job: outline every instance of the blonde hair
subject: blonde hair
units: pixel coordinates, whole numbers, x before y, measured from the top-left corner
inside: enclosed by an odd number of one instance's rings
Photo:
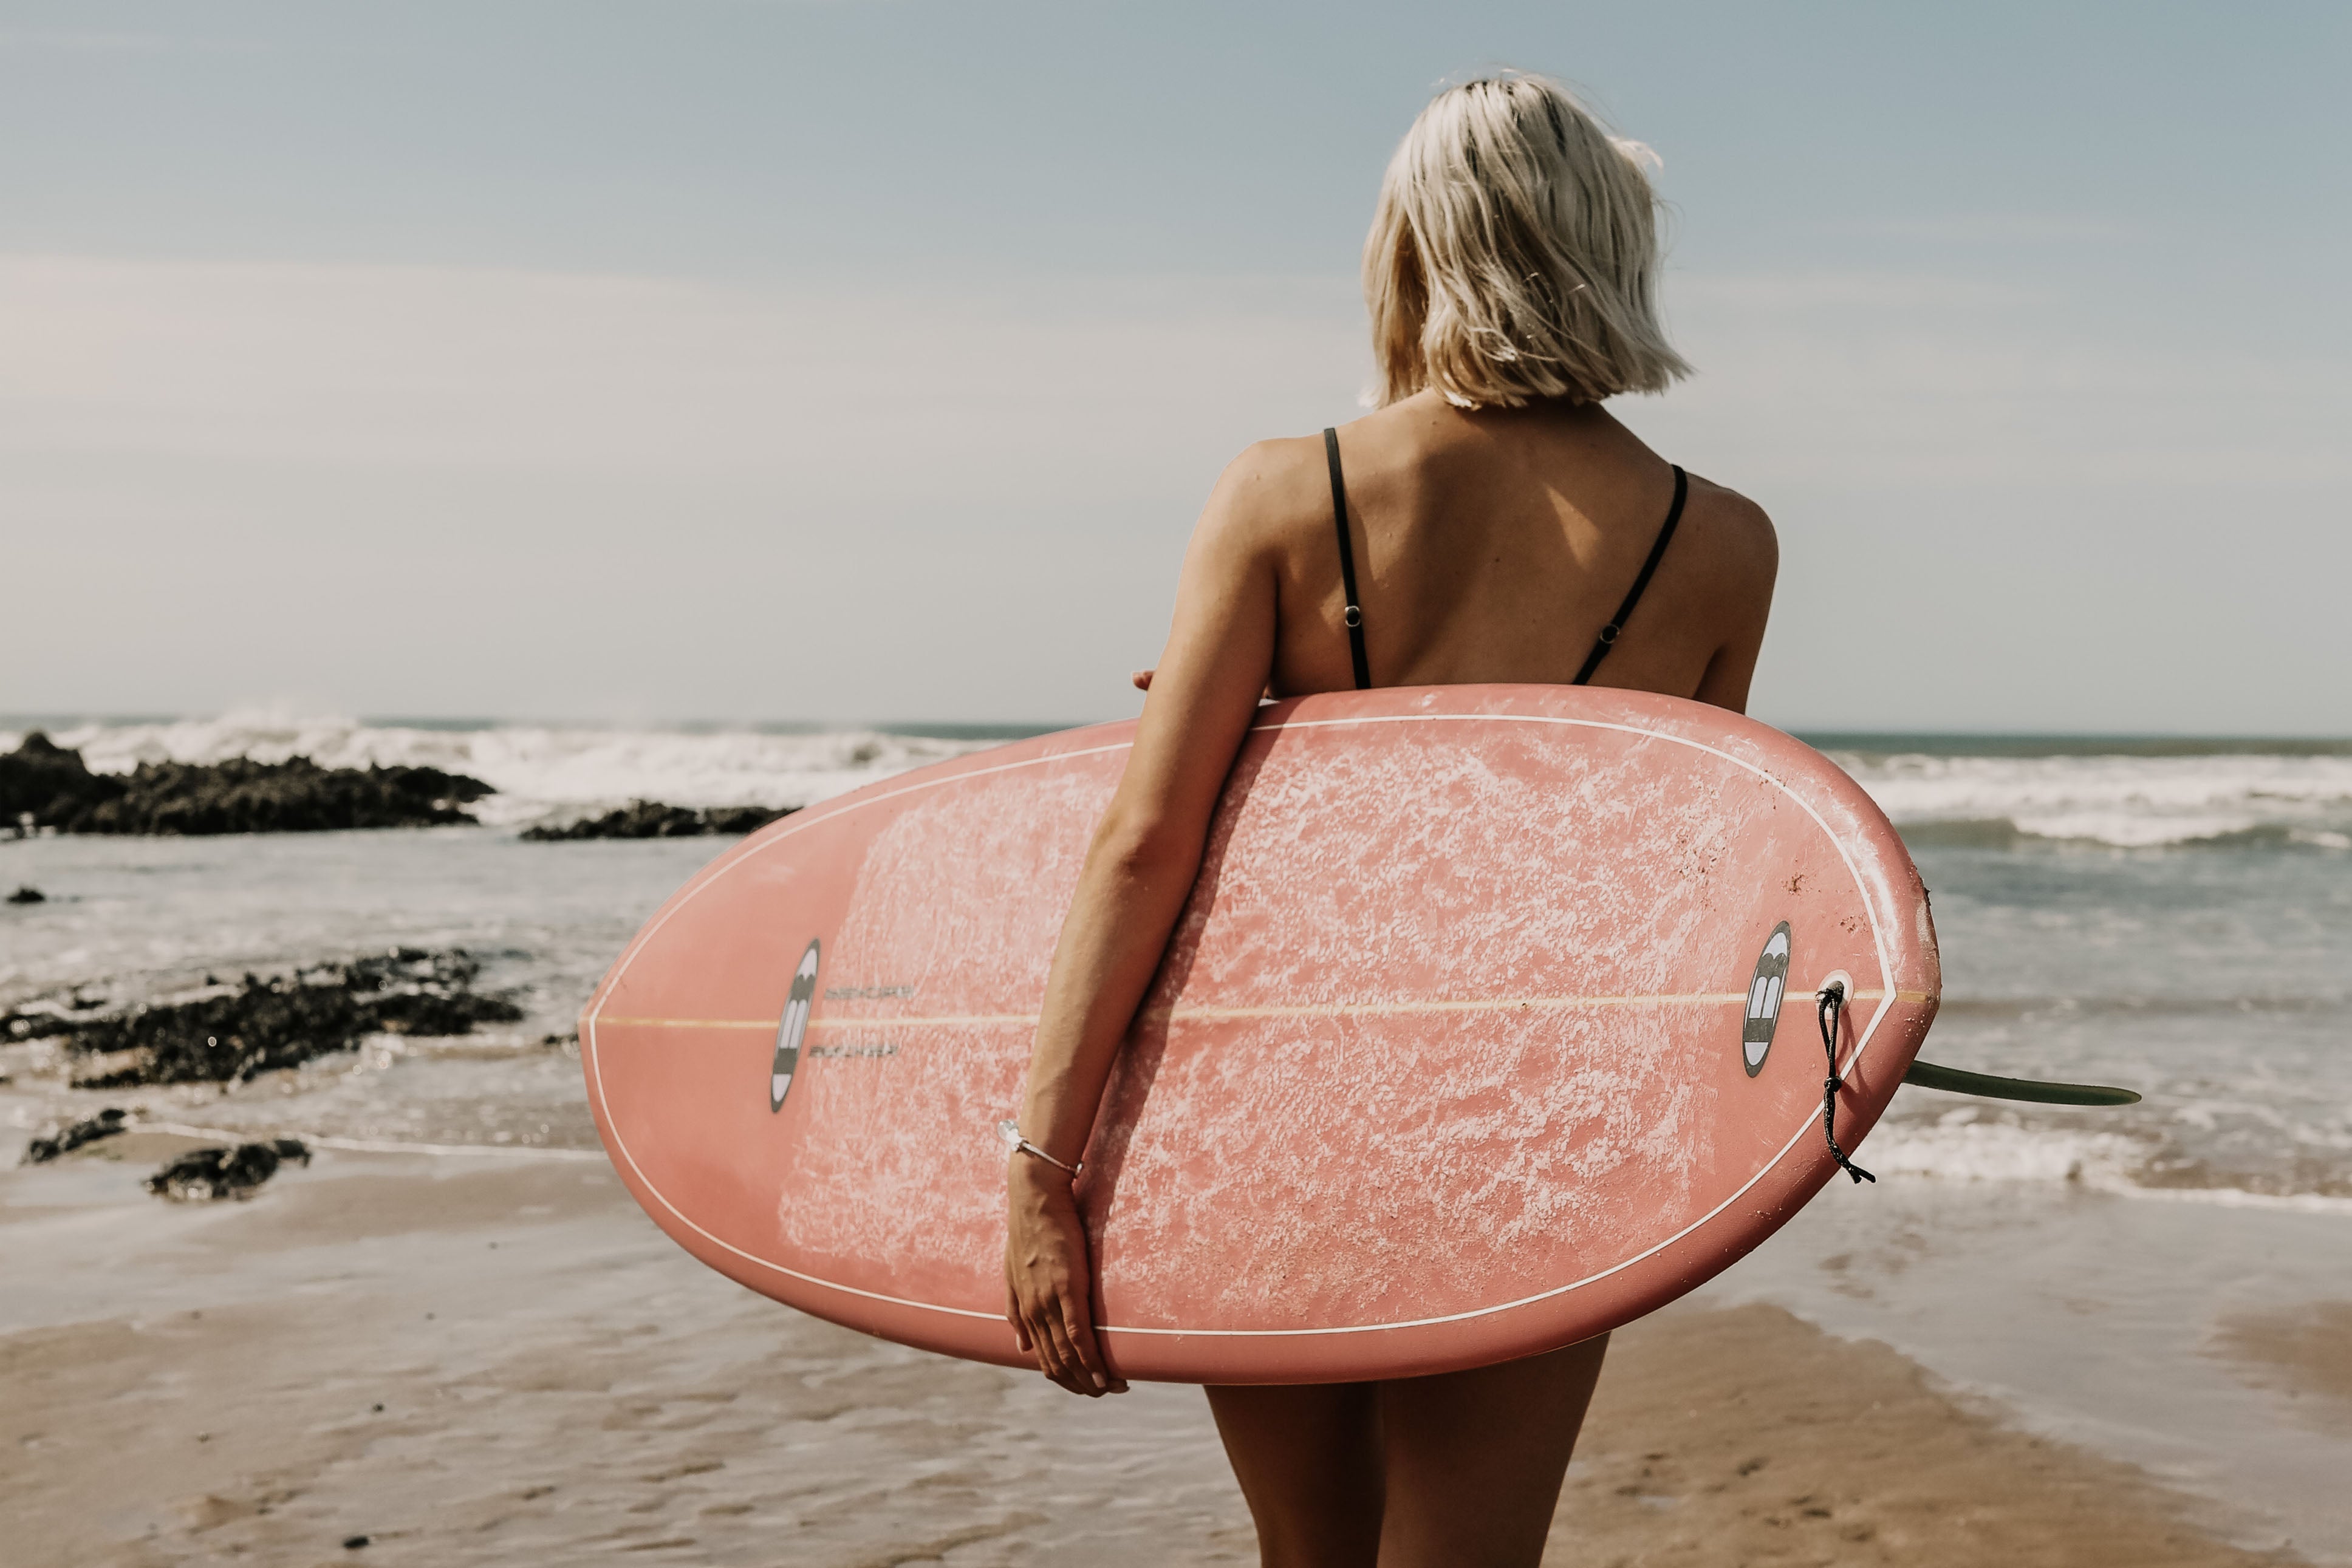
[[[1691,369],[1667,341],[1653,301],[1658,254],[1657,199],[1644,166],[1657,161],[1645,146],[1613,137],[1558,82],[1515,71],[1443,91],[1419,115],[1389,164],[1363,256],[1363,282],[1380,371],[1379,405],[1393,402],[1432,386],[1456,406],[1518,406],[1546,397],[1589,403],[1622,392],[1659,392]]]

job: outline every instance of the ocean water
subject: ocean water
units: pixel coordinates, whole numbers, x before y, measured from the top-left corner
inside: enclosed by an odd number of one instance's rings
[[[2018,742],[1819,737],[1901,828],[1932,894],[1945,966],[1945,1001],[1923,1054],[1939,1062],[2000,1073],[2126,1084],[2147,1096],[2139,1107],[2093,1113],[1904,1094],[1871,1143],[1878,1167],[1951,1180],[2065,1182],[2168,1199],[2352,1212],[2352,746],[2231,749],[2219,742]]]
[[[1962,1069],[2130,1085],[2147,1099],[2123,1111],[2017,1106],[1908,1090],[1857,1153],[1881,1186],[1834,1188],[1716,1290],[1778,1300],[1840,1331],[1884,1336],[1951,1379],[2006,1400],[2030,1422],[2141,1461],[2243,1510],[2242,1534],[2352,1562],[2352,1521],[2325,1475],[2352,1473],[2352,1435],[2319,1433],[2205,1352],[2219,1321],[2248,1304],[2352,1299],[2352,744],[1863,736],[1815,736],[1903,830],[1934,896],[1946,975],[1945,1004],[1923,1054]],[[421,762],[477,775],[496,787],[479,826],[406,832],[184,840],[0,839],[0,885],[37,885],[47,903],[0,906],[0,1006],[158,998],[217,977],[394,946],[464,946],[487,960],[481,985],[514,993],[530,1013],[521,1024],[453,1041],[384,1040],[233,1091],[198,1085],[96,1096],[63,1087],[61,1061],[42,1042],[0,1046],[0,1160],[37,1124],[120,1103],[173,1124],[593,1156],[570,1021],[596,977],[654,906],[722,845],[711,840],[527,844],[517,826],[604,810],[639,796],[682,805],[805,804],[1006,735],[375,724],[243,714],[220,719],[54,725],[51,734],[103,769],[155,760],[308,755],[324,763]],[[0,721],[0,749],[26,727]],[[2151,1357],[2176,1373],[2150,1383]]]

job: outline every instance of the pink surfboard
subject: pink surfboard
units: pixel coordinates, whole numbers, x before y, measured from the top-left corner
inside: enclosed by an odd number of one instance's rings
[[[1496,685],[1314,695],[1264,707],[1224,790],[1201,875],[1108,1089],[1078,1192],[1093,1233],[1105,1353],[1130,1379],[1297,1382],[1412,1375],[1493,1363],[1564,1345],[1628,1322],[1697,1286],[1768,1238],[1836,1173],[1822,1131],[1825,1060],[1814,995],[1834,979],[1846,988],[1837,1134],[1853,1150],[1900,1084],[1937,1006],[1940,976],[1927,896],[1896,832],[1861,789],[1819,753],[1761,724],[1690,701],[1606,690]],[[719,857],[660,909],[614,966],[582,1015],[583,1056],[593,1112],[614,1163],[646,1210],[688,1251],[734,1280],[800,1309],[888,1339],[972,1359],[1024,1364],[1003,1315],[1003,1147],[996,1128],[1015,1109],[1050,959],[1092,830],[1122,770],[1134,727],[1117,723],[1036,738],[895,777],[784,819]]]

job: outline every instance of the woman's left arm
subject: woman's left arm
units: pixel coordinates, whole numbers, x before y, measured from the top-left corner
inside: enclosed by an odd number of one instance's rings
[[[1272,669],[1276,633],[1276,580],[1270,529],[1262,525],[1271,455],[1254,447],[1225,472],[1196,529],[1182,570],[1171,638],[1156,669],[1123,778],[1095,833],[1053,961],[1018,1122],[1021,1134],[1067,1166],[1080,1163],[1118,1051],[1153,976],[1199,870],[1213,812]],[[1013,1153],[1008,1171],[1007,1314],[1020,1343],[1051,1380],[1091,1396],[1125,1388],[1103,1361],[1092,1325],[1092,1266],[1069,1173],[1031,1155]]]

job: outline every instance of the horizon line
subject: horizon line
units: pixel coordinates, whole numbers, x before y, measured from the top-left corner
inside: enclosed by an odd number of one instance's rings
[[[821,734],[864,731],[913,737],[949,739],[1016,739],[1116,721],[1116,717],[1066,719],[752,718],[378,714],[255,715],[256,721],[299,725],[346,722],[361,727],[460,731],[520,727],[564,728],[621,732]],[[2219,745],[2300,748],[2352,747],[2352,735],[2336,732],[2030,728],[1953,727],[1897,727],[1781,723],[1772,727],[1820,748],[1878,749],[1872,742],[1960,743],[2018,747],[2085,742],[2132,747]],[[0,713],[0,729],[16,730],[218,722],[239,716],[236,711],[206,713],[68,711]]]

